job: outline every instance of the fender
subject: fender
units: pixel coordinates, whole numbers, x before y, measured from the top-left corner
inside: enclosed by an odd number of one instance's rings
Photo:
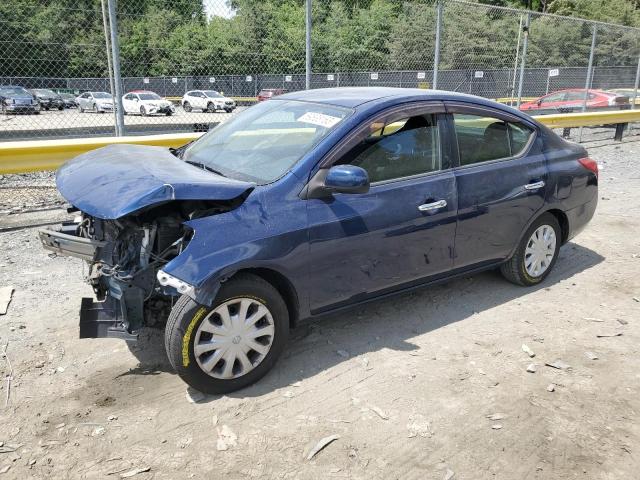
[[[305,307],[307,294],[304,287],[309,267],[306,260],[309,248],[306,203],[296,196],[304,183],[294,175],[289,173],[268,190],[257,187],[240,207],[232,211],[184,222],[194,232],[192,238],[183,252],[163,267],[162,271],[194,287],[188,294],[197,302],[208,306],[213,301],[221,283],[239,270],[253,268],[268,268],[287,278],[296,288],[301,306]],[[282,265],[290,266],[285,269]]]

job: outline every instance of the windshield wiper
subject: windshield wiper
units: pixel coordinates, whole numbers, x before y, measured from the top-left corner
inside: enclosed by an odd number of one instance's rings
[[[188,147],[194,142],[192,141],[191,141],[186,144],[176,148],[169,148],[170,152],[177,157],[182,159],[183,155]]]
[[[188,160],[184,160],[186,164],[187,163],[203,169],[223,177],[227,177],[223,173],[203,163]]]

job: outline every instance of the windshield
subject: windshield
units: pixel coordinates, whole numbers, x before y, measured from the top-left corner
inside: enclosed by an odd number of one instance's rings
[[[31,94],[25,89],[21,87],[2,87],[1,89],[0,87],[0,92],[1,94],[10,95],[23,95],[31,97]]]
[[[140,93],[138,95],[141,100],[161,100],[161,97],[155,93]]]
[[[207,97],[214,98],[222,98],[222,95],[215,91],[204,91],[204,93]]]
[[[94,92],[93,95],[94,98],[101,99],[112,99],[111,95],[108,94],[104,92]]]
[[[297,101],[275,100],[255,105],[217,127],[190,146],[182,156],[185,161],[200,163],[231,178],[253,181],[259,184],[269,183],[279,178],[304,155],[308,152],[340,122],[350,114],[353,110],[338,107]]]

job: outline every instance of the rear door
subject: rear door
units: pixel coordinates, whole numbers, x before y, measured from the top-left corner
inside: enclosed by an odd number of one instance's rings
[[[440,102],[396,109],[361,125],[359,133],[342,145],[324,167],[340,164],[358,165],[368,172],[371,184],[370,191],[365,194],[335,194],[329,198],[307,200],[310,243],[310,264],[314,270],[309,274],[311,310],[315,313],[368,298],[381,292],[396,290],[451,269],[457,207],[455,183],[448,150],[442,148],[441,141],[445,118],[444,107]]]
[[[452,128],[448,130],[454,135],[451,142],[457,150],[457,164],[454,169],[458,196],[458,221],[455,239],[455,267],[460,268],[497,262],[508,257],[529,222],[543,206],[548,174],[547,163],[537,141],[534,127],[515,116],[493,109],[452,103],[447,105]]]

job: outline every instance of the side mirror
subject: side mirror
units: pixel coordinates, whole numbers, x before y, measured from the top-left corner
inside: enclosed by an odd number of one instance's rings
[[[305,199],[323,198],[330,197],[332,193],[344,193],[348,194],[365,193],[369,191],[370,184],[367,172],[360,167],[352,165],[338,165],[327,169],[320,169],[313,177],[300,194],[300,198]]]
[[[366,171],[360,167],[352,165],[338,165],[330,168],[324,181],[324,186],[327,191],[334,193],[364,193],[368,192],[370,187],[368,175]]]

